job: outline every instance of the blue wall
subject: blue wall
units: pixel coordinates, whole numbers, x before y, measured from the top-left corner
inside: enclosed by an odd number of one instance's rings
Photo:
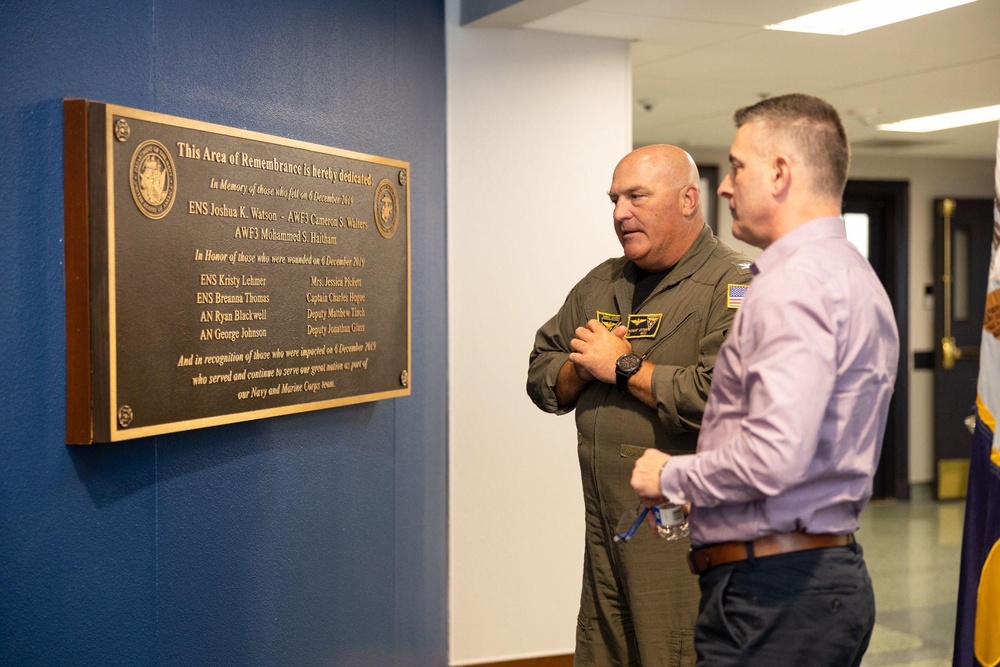
[[[444,665],[447,661],[445,154],[444,8],[442,0],[126,0],[100,3],[41,0],[0,2],[0,380],[4,386],[0,427],[0,665]],[[81,96],[411,162],[413,395],[403,398],[93,447],[66,447],[64,443],[65,397],[62,162],[62,99]]]

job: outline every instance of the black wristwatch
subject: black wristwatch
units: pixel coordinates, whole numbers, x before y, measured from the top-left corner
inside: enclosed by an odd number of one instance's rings
[[[619,391],[625,394],[629,394],[628,384],[629,378],[639,370],[642,364],[642,359],[636,355],[631,353],[626,353],[619,357],[616,362],[616,385]]]

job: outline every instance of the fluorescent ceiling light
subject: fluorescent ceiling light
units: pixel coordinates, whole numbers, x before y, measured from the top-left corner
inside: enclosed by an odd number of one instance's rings
[[[892,123],[876,125],[876,129],[886,131],[923,133],[1000,120],[1000,105],[992,106],[953,112],[930,116],[910,119]]]
[[[876,28],[969,3],[976,0],[859,0],[850,3],[778,23],[764,26],[766,29],[834,35],[848,35]]]

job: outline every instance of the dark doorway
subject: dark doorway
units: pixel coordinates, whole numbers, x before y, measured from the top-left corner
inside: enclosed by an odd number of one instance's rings
[[[909,499],[908,464],[908,328],[908,183],[895,181],[871,181],[849,180],[846,186],[842,208],[850,236],[856,236],[859,247],[864,242],[869,260],[887,292],[893,307],[900,339],[900,355],[895,390],[891,400],[881,458],[873,481],[873,498]]]
[[[966,418],[974,413],[979,369],[979,346],[981,342],[993,229],[993,201],[989,199],[939,199],[934,201],[935,301],[934,430],[935,489],[938,499],[965,498],[972,435],[965,423]]]

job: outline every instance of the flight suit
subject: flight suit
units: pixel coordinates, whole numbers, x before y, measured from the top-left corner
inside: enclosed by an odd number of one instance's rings
[[[635,266],[623,257],[609,260],[596,267],[573,288],[558,313],[538,330],[530,359],[527,387],[530,398],[544,411],[562,415],[575,408],[579,456],[585,502],[586,534],[584,572],[574,665],[609,667],[616,665],[694,665],[693,633],[700,595],[697,577],[689,573],[686,562],[689,540],[661,541],[644,525],[627,544],[612,541],[619,516],[639,504],[629,484],[634,462],[648,446],[673,454],[694,452],[716,355],[729,330],[743,287],[750,280],[749,259],[722,244],[706,226],[690,249],[634,311],[632,305],[636,274]],[[590,382],[574,406],[559,407],[554,390],[559,371],[568,358],[575,329],[595,318],[612,330],[620,323],[628,327],[627,337],[636,354],[655,365],[651,386],[657,403],[656,410],[600,381]]]

